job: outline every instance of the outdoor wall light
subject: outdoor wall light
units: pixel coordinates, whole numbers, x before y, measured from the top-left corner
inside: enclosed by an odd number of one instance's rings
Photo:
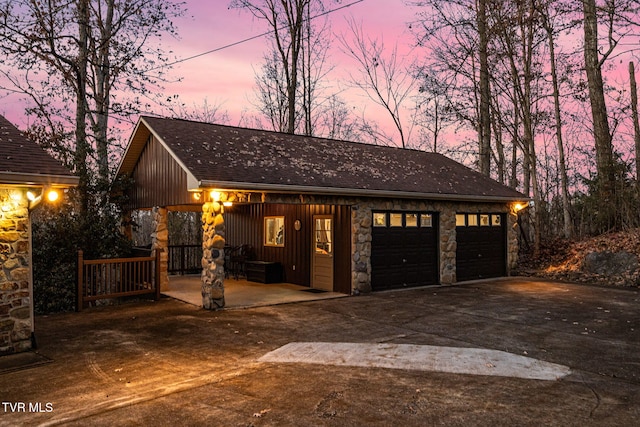
[[[35,190],[30,190],[26,192],[26,197],[29,202],[29,209],[32,210],[44,199],[52,203],[58,201],[60,197],[60,189],[49,188],[47,189],[43,189],[38,195]]]
[[[225,201],[224,203],[223,201],[223,206],[228,207],[234,206],[233,205],[233,203],[229,201]]]
[[[533,207],[534,206],[534,202],[532,201],[528,202],[520,202],[516,203],[513,207],[515,213],[517,213],[522,210],[529,207]]]
[[[218,191],[214,191],[216,190],[212,191],[211,191],[210,195],[213,201],[215,202],[219,202],[221,197],[221,193]]]
[[[50,202],[54,202],[58,200],[60,196],[60,195],[57,190],[51,189],[47,192],[47,200]]]
[[[199,192],[193,192],[192,195],[193,195],[193,199],[197,201],[201,200],[202,196],[203,195]]]

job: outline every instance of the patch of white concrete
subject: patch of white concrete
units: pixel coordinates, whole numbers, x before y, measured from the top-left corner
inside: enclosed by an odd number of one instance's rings
[[[463,374],[510,377],[540,380],[558,380],[570,374],[570,368],[566,366],[547,362],[498,350],[403,344],[341,343],[313,342],[293,342],[268,353],[257,360],[261,362],[286,363],[303,363],[344,366],[371,367],[439,372]]]

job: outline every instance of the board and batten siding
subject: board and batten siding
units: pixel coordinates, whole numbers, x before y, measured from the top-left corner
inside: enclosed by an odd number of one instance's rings
[[[134,183],[129,193],[130,197],[129,209],[145,209],[160,206],[194,205],[194,211],[199,210],[199,204],[194,204],[194,200],[187,190],[187,174],[179,164],[170,154],[154,137],[150,136],[149,140],[141,154],[132,175]]]
[[[310,286],[311,281],[312,232],[314,215],[332,215],[334,219],[334,291],[349,294],[351,289],[351,206],[333,205],[254,204],[236,205],[225,209],[226,243],[231,246],[250,245],[258,260],[282,263],[285,282],[306,286]],[[285,247],[270,247],[264,245],[264,216],[285,216]],[[301,229],[297,232],[293,225],[297,219],[301,222]]]

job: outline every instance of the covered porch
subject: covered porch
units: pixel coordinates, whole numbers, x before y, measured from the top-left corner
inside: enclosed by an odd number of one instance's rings
[[[238,309],[282,304],[345,297],[349,295],[343,293],[323,291],[303,286],[287,283],[276,283],[266,284],[248,281],[241,278],[237,280],[232,278],[227,278],[224,283],[225,309]],[[191,275],[169,275],[168,289],[161,293],[170,297],[199,307],[203,306],[202,293],[202,281],[200,273]]]

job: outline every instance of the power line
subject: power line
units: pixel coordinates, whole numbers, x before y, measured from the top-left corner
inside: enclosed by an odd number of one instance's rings
[[[188,61],[226,49],[266,36],[272,33],[272,31],[266,31],[266,32],[235,42],[216,48],[204,52],[185,58],[180,59],[170,63],[150,69],[147,71],[151,71],[162,68],[170,67],[174,65]],[[350,3],[318,14],[310,18],[311,20],[345,9],[353,6],[364,1],[365,0],[357,0]],[[283,27],[277,28],[277,30],[285,29],[284,25]]]

